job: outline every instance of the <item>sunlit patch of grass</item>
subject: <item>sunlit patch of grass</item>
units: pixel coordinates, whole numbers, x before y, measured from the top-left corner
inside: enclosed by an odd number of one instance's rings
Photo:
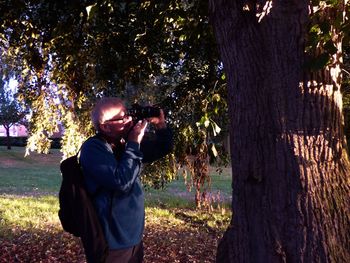
[[[168,209],[165,209],[153,207],[151,208],[146,208],[146,226],[158,225],[160,224],[166,228],[173,227],[183,227],[184,225],[182,220],[177,218],[174,212]]]
[[[29,197],[22,197],[6,195],[2,195],[0,198],[0,236],[6,235],[12,232],[16,232],[16,229],[26,230],[33,229],[40,229],[53,228],[58,229],[60,226],[57,215],[58,209],[58,201],[57,197],[53,196]]]
[[[51,196],[29,197],[23,197],[7,195],[2,195],[0,198],[0,236],[8,235],[11,232],[15,232],[17,228],[22,230],[39,229],[43,229],[52,228],[52,230],[60,230],[61,226],[57,215],[59,206],[57,196]],[[205,211],[195,209],[170,207],[166,208],[151,206],[146,208],[146,224],[150,225],[157,224],[163,224],[169,228],[170,226],[184,228],[202,227],[209,228],[216,231],[221,231],[228,226],[230,216],[230,212],[216,210],[209,213]]]
[[[223,208],[220,210],[215,210],[210,212],[203,210],[184,210],[179,213],[178,212],[178,216],[184,218],[185,221],[191,224],[196,225],[203,226],[212,230],[219,231],[224,231],[228,226],[230,222],[231,216],[231,211]]]
[[[231,216],[231,211],[223,209],[221,210],[214,210],[209,213],[208,211],[196,209],[168,208],[150,207],[146,207],[146,222],[149,224],[161,224],[179,227],[196,228],[205,228],[217,232],[224,231],[229,224]]]

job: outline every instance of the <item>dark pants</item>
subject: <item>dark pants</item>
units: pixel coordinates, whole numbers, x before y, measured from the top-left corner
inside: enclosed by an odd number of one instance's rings
[[[143,248],[143,244],[141,240],[141,243],[133,247],[125,249],[109,250],[109,253],[107,258],[106,263],[142,263],[143,261],[143,253],[144,255]]]

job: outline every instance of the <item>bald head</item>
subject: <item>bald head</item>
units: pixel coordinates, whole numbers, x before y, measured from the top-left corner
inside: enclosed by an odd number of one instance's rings
[[[121,99],[114,97],[104,97],[97,102],[93,108],[91,114],[91,119],[94,127],[96,131],[100,131],[100,124],[102,124],[107,120],[118,114],[118,112],[125,109],[124,103]]]

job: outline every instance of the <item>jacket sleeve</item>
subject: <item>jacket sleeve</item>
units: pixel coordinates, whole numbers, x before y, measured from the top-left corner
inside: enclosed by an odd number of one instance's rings
[[[145,163],[152,162],[161,158],[165,156],[172,151],[173,145],[173,131],[169,128],[165,128],[167,129],[159,129],[155,131],[155,134],[149,135],[144,138],[141,143],[140,149],[143,154],[143,162]]]
[[[136,179],[139,175],[141,170],[141,164],[143,155],[139,149],[139,144],[134,142],[127,143],[125,150],[120,160],[117,161],[110,146],[106,143],[99,140],[90,140],[83,145],[80,156],[80,162],[86,181],[89,192],[95,192],[97,187],[100,186],[107,189],[114,190],[126,193],[130,191]]]

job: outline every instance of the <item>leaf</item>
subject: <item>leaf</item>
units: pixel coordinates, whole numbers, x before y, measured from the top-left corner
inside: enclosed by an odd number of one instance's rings
[[[214,136],[218,136],[216,135],[219,134],[221,132],[221,128],[212,120],[211,121],[213,129]]]
[[[87,6],[86,9],[88,17],[88,19],[92,19],[90,18],[94,15],[96,8],[93,8],[97,5],[95,4],[93,5]]]
[[[313,25],[310,29],[310,33],[314,33],[318,34],[322,31],[321,30],[318,24]]]
[[[211,150],[215,158],[216,157],[218,156],[218,153],[214,144],[212,144]]]
[[[219,94],[215,93],[217,94],[214,94],[212,98],[214,100],[212,101],[219,102],[221,98]]]
[[[179,37],[179,41],[181,41],[181,42],[186,40],[187,36],[186,38],[186,35],[182,34],[184,35],[182,35]]]

